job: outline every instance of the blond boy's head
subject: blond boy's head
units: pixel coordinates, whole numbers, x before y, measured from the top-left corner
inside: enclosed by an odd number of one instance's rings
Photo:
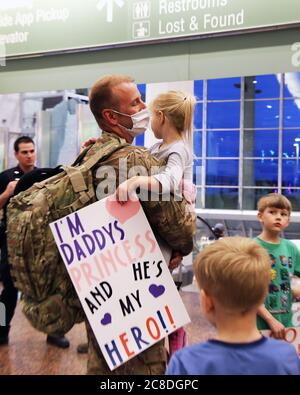
[[[291,214],[292,210],[292,206],[290,201],[284,196],[280,194],[276,193],[271,193],[269,194],[264,196],[259,199],[257,204],[257,208],[260,213],[262,213],[268,208],[275,208],[284,210],[284,209],[288,211],[289,215]]]
[[[228,237],[220,240],[206,247],[196,258],[194,262],[194,272],[199,286],[201,290],[215,301],[227,311],[243,314],[257,307],[264,301],[270,280],[270,259],[267,252],[253,240],[241,237]]]

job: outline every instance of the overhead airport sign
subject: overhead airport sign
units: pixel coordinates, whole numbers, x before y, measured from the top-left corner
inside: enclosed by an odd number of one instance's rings
[[[87,0],[83,2],[70,0],[8,0],[0,2],[0,45],[5,46],[7,57],[22,56],[27,56],[65,51],[132,45],[143,43],[176,39],[195,38],[202,36],[220,33],[227,33],[264,28],[275,26],[288,26],[300,23],[300,0],[286,0],[283,5],[282,0],[143,0]]]

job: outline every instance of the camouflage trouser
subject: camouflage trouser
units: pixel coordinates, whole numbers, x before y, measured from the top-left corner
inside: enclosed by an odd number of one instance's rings
[[[140,374],[147,375],[161,375],[165,372],[167,364],[167,352],[164,346],[164,341],[162,340],[130,360],[122,365],[118,368],[112,371],[109,368],[104,358],[89,324],[86,323],[88,338],[88,342],[89,346],[88,351],[87,374],[92,375],[136,375]]]

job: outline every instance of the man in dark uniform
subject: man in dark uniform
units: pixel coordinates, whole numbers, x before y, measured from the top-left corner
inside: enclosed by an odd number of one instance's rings
[[[0,326],[0,345],[7,344],[9,335],[10,325],[15,309],[17,301],[18,290],[14,286],[10,273],[10,269],[8,263],[7,249],[6,236],[4,232],[6,228],[6,209],[10,199],[13,196],[16,185],[22,175],[34,169],[35,157],[35,148],[33,140],[28,137],[22,136],[16,140],[14,144],[15,156],[18,161],[18,165],[1,173],[0,176],[0,209],[3,209],[3,217],[1,226],[3,230],[0,242],[1,250],[1,276],[3,284],[3,289],[0,297],[0,301],[5,305],[6,315],[6,326]]]
[[[17,301],[18,291],[14,286],[11,276],[8,260],[6,236],[5,234],[7,215],[6,211],[10,198],[14,195],[17,183],[24,174],[28,174],[35,169],[35,163],[36,157],[34,141],[29,136],[21,136],[15,141],[14,146],[15,156],[18,162],[17,166],[0,173],[0,210],[3,209],[3,218],[1,224],[0,249],[1,247],[1,278],[3,285],[3,289],[0,298],[0,302],[4,304],[5,306],[6,315],[5,326],[0,326],[0,346],[3,345],[8,344],[9,338],[10,323],[13,317]],[[63,335],[59,335],[50,336],[48,334],[47,341],[48,343],[63,348],[69,347],[69,342]]]

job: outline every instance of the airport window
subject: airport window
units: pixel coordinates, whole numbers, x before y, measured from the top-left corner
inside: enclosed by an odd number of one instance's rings
[[[283,158],[294,158],[299,159],[300,155],[300,128],[297,130],[283,130]]]
[[[230,102],[208,102],[207,107],[207,129],[232,129],[240,127],[240,102]]]
[[[283,105],[283,127],[299,127],[300,129],[300,99],[290,99],[288,100],[284,100]]]
[[[282,194],[286,196],[291,202],[292,203],[293,211],[300,211],[300,190],[298,187],[297,189],[293,188],[283,188],[282,190]],[[298,232],[297,237],[299,237],[299,233]]]
[[[193,138],[194,150],[194,154],[195,158],[201,158],[202,156],[202,131],[196,130],[194,133]]]
[[[137,84],[138,89],[141,95],[142,100],[145,101],[146,95],[146,84]]]
[[[265,100],[245,101],[244,110],[244,127],[253,129],[262,128],[279,128],[279,100],[273,100],[267,99]]]
[[[196,80],[194,83],[194,94],[197,100],[199,101],[203,100],[203,81],[201,80]]]
[[[221,209],[234,209],[237,207],[238,203],[238,189],[236,188],[206,188],[205,194],[206,204],[206,208]]]
[[[278,159],[267,159],[261,158],[263,159],[244,159],[243,164],[243,176],[244,182],[242,183],[246,186],[261,186],[276,187],[278,183]]]
[[[282,186],[285,187],[298,187],[300,184],[300,167],[299,160],[297,159],[283,159],[282,162],[282,172],[284,175],[282,182]]]
[[[240,90],[241,78],[225,78],[222,79],[209,80],[207,84],[207,100],[240,100]]]
[[[207,159],[206,168],[206,181],[207,185],[219,185],[234,186],[238,185],[238,160],[214,159]]]
[[[261,130],[244,130],[244,145],[243,143],[244,151],[244,157],[258,157],[262,158],[269,157],[278,157],[279,130],[273,130],[275,129],[267,130]]]
[[[292,98],[297,97],[295,98],[300,98],[300,72],[296,72],[294,73],[285,73],[284,76],[284,85],[283,94],[284,98]]]
[[[202,161],[201,159],[197,159],[194,161],[193,174],[193,181],[195,185],[201,185],[202,179],[202,172],[203,168]]]
[[[280,96],[280,75],[271,74],[273,75],[266,75],[250,77],[246,77],[245,94],[245,99],[251,98],[255,99],[276,98]],[[252,88],[251,86],[252,83]]]
[[[278,189],[276,187],[271,189],[267,188],[258,188],[254,189],[250,188],[244,188],[243,191],[243,209],[246,210],[257,210],[257,201],[263,196],[264,196],[269,193],[277,193]]]
[[[197,102],[195,106],[194,117],[194,125],[195,129],[202,129],[203,125],[203,104],[198,102]]]
[[[202,206],[202,192],[203,188],[199,187],[197,187],[196,190],[196,207],[199,208],[204,208],[204,206]]]
[[[138,89],[141,95],[142,100],[145,102],[146,100],[146,84],[137,84]],[[144,136],[143,134],[138,136],[135,139],[135,145],[142,146],[144,146]]]
[[[207,132],[207,157],[239,157],[239,131],[211,131],[211,130]]]
[[[209,208],[240,209],[255,210],[257,201],[261,196],[271,192],[282,192],[292,199],[295,211],[300,209],[300,177],[299,170],[300,142],[300,73],[286,73],[211,80],[194,81],[195,95],[201,98],[201,103],[195,113],[194,153],[196,160],[202,159],[201,164],[201,171],[205,171],[201,178],[194,170],[194,180],[197,186],[197,207]]]

